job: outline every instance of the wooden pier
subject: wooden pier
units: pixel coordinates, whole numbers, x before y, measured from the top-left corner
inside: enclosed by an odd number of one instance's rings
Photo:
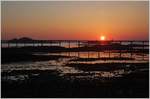
[[[69,52],[69,56],[71,51],[71,50],[76,52],[79,54],[76,56],[80,57],[80,52],[86,52],[88,53],[87,57],[90,58],[90,52],[97,52],[97,57],[100,58],[101,58],[101,56],[100,52],[103,51],[107,51],[109,57],[111,57],[111,52],[114,51],[119,51],[116,53],[119,53],[119,57],[121,58],[123,53],[130,53],[130,58],[132,58],[134,53],[142,53],[143,55],[143,61],[144,59],[144,54],[149,54],[149,41],[129,41],[125,40],[105,41],[99,41],[81,40],[38,40],[20,41],[2,40],[1,43],[1,47],[3,48],[5,47],[10,48],[14,48],[29,47],[51,47],[55,46],[60,47],[67,49],[66,51]]]

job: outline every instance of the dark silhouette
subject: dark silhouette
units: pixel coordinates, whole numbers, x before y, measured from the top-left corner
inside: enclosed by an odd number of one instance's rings
[[[44,65],[40,64],[40,68],[28,70],[21,68],[21,69],[15,66],[15,64],[13,68],[8,68],[8,70],[2,70],[1,74],[2,78],[1,80],[2,90],[2,97],[7,98],[11,97],[16,98],[24,97],[25,98],[33,98],[31,97],[37,98],[41,97],[41,98],[45,97],[46,98],[50,97],[57,98],[63,97],[64,98],[68,97],[73,98],[75,97],[80,98],[84,97],[85,98],[89,97],[90,98],[104,97],[107,98],[113,97],[114,98],[120,97],[121,98],[128,98],[132,97],[137,98],[148,98],[149,94],[149,60],[146,60],[144,55],[149,55],[149,48],[146,47],[150,44],[144,44],[149,41],[139,41],[143,44],[133,44],[137,41],[102,41],[104,42],[98,41],[76,41],[78,40],[73,41],[69,40],[70,41],[54,40],[34,40],[27,37],[17,39],[13,39],[5,42],[4,43],[16,44],[20,43],[24,45],[24,46],[11,46],[3,48],[3,46],[1,51],[2,55],[1,61],[3,69],[9,67],[11,64],[16,63],[23,62],[27,64],[29,62],[34,64],[33,66],[37,66],[34,63],[48,61],[49,64],[51,64],[51,60],[57,63],[63,62],[63,59],[68,59],[68,61],[64,61],[61,68],[71,68],[83,72],[72,73],[71,71],[63,74],[61,70],[57,69],[57,66],[55,69],[41,70],[45,66],[50,67],[54,66],[45,64]],[[88,53],[87,54],[87,58],[83,58],[79,55],[84,52]],[[96,53],[97,57],[95,58],[90,57],[90,52]],[[139,55],[143,57],[142,61],[137,59],[136,55]],[[71,43],[77,43],[77,47],[70,47]],[[105,73],[109,73],[113,75],[118,75],[116,76],[105,76]],[[102,53],[107,53],[108,57],[101,56]],[[61,44],[65,42],[69,45],[66,47]],[[101,63],[91,63],[96,61],[104,61]],[[77,56],[73,56],[71,53],[77,53]],[[25,45],[29,43],[33,46],[25,46]],[[13,76],[19,79],[12,80]],[[128,43],[130,44],[123,45],[122,42]],[[118,56],[110,56],[115,53]],[[140,63],[135,63],[131,61],[137,61]],[[124,71],[121,73],[115,71]],[[125,54],[127,57],[122,56]]]
[[[11,40],[8,41],[14,43],[16,42],[25,43],[35,41],[32,39],[27,37],[23,37],[19,39],[15,38]]]

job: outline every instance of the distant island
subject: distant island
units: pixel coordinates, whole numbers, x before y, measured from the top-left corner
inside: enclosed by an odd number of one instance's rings
[[[31,38],[27,37],[23,37],[18,39],[16,38],[15,38],[11,40],[8,41],[10,42],[30,42],[35,41]]]

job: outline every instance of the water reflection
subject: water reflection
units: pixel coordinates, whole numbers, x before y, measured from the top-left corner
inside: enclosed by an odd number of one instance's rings
[[[103,63],[144,63],[148,61],[146,60],[144,60],[138,61],[143,58],[143,56],[140,54],[133,54],[134,60],[101,60],[101,59],[93,61],[70,61],[70,60],[78,58],[79,57],[77,57],[79,53],[77,52],[70,52],[69,54],[64,52],[65,53],[49,53],[44,55],[57,55],[72,56],[69,58],[61,58],[58,60],[43,61],[37,62],[21,62],[5,64],[2,64],[1,67],[2,72],[10,72],[14,70],[55,70],[59,72],[60,72],[59,76],[63,76],[69,78],[69,77],[73,79],[76,78],[83,78],[96,79],[99,77],[105,77],[109,78],[110,77],[121,77],[122,75],[123,74],[132,72],[130,70],[126,71],[123,69],[116,70],[110,71],[85,71],[78,69],[77,69],[74,67],[67,66],[66,64],[71,63],[84,63],[88,64]],[[12,80],[24,79],[28,76],[26,75],[18,75],[16,76],[10,76],[6,78],[4,77],[1,78],[3,79],[14,79]],[[112,53],[110,54],[112,55],[108,56],[108,53],[102,52],[100,52],[101,57],[114,57],[118,57],[118,53]],[[90,58],[97,58],[97,52],[89,52]],[[80,52],[80,57],[83,58],[87,58],[88,53],[86,52]],[[121,57],[130,57],[130,53],[125,53],[121,55],[123,56]],[[146,58],[148,59],[150,57],[147,55],[144,57]],[[35,54],[38,55],[40,54]]]
[[[137,61],[142,60],[139,62],[144,62],[149,60],[149,54],[143,54],[137,53],[133,53],[131,57],[131,53],[122,53],[120,56],[120,53],[115,53],[101,52],[64,52],[60,53],[49,53],[44,55],[58,55],[69,56],[73,57],[88,58],[102,58],[100,57],[104,58],[102,57],[111,58],[118,57],[118,58],[122,57],[127,58],[134,58],[134,61]],[[41,55],[39,54],[34,54],[37,55]],[[109,58],[107,61],[109,62]],[[132,61],[133,63],[133,60]]]

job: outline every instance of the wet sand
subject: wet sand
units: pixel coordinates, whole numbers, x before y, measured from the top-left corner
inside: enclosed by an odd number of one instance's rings
[[[14,71],[9,73],[5,73],[5,75],[21,75],[26,74],[29,76],[24,80],[16,81],[2,80],[1,85],[2,83],[2,97],[15,97],[13,98],[20,97],[27,97],[25,98],[32,97],[36,97],[34,98],[41,97],[65,97],[63,98],[70,97],[92,97],[90,98],[99,97],[115,97],[113,98],[120,97],[144,97],[148,97],[148,88],[149,90],[148,83],[148,71],[142,72],[135,72],[131,74],[125,75],[123,77],[119,78],[103,78],[94,80],[90,79],[78,79],[68,80],[63,77],[58,76],[59,72],[53,71],[44,71],[38,70],[34,71],[28,70],[30,71]],[[38,74],[39,75],[34,75],[34,74]],[[2,75],[4,75],[3,72]]]
[[[15,70],[7,72],[3,72],[1,73],[2,77],[1,83],[2,91],[2,98],[10,97],[17,98],[25,97],[26,98],[41,98],[45,97],[46,98],[50,97],[65,98],[69,97],[72,98],[82,98],[80,97],[88,98],[86,97],[95,98],[101,97],[107,98],[111,97],[112,98],[118,98],[116,97],[124,98],[122,97],[128,98],[132,97],[137,98],[135,97],[142,98],[148,98],[149,94],[149,90],[148,92],[149,86],[149,69],[148,71],[149,66],[149,62],[145,63],[130,63],[132,64],[124,63],[101,63],[95,64],[73,63],[69,63],[64,66],[68,66],[73,67],[77,69],[82,70],[85,72],[98,71],[111,71],[119,69],[129,70],[133,72],[128,74],[123,74],[122,77],[103,77],[96,79],[85,79],[87,78],[81,79],[73,79],[70,77],[75,76],[80,76],[95,75],[91,73],[88,73],[68,74],[64,76],[59,76],[60,72],[56,70]],[[56,47],[52,48],[48,47],[47,48],[45,47],[37,49],[30,47],[32,48],[20,48],[2,49],[2,63],[7,63],[25,61],[23,62],[30,61],[37,61],[56,60],[60,58],[68,57],[69,56],[53,55],[34,55],[35,52],[40,52],[44,53],[50,51],[50,52],[65,51],[64,48],[60,48]],[[87,59],[81,58],[77,58],[70,61],[93,61],[98,59],[91,58]],[[13,77],[21,77],[21,79],[12,80]],[[110,60],[120,60],[122,59],[114,58],[110,58]],[[102,58],[100,59],[107,60],[109,59],[108,58]]]
[[[149,67],[149,63],[148,62],[146,63],[97,63],[93,64],[81,63],[69,63],[65,65],[68,66],[74,67],[81,70],[86,71],[109,71],[123,69],[133,70],[146,68],[147,70]]]
[[[2,58],[1,62],[4,63],[20,62],[35,61],[43,61],[54,60],[58,60],[60,58],[64,58],[69,56],[55,55],[34,55],[35,52],[36,54],[36,50],[37,50],[39,49],[35,49],[35,51],[34,51],[32,47],[26,47],[24,48],[2,48]],[[43,51],[42,53],[47,53]],[[54,48],[50,50],[56,49]]]

